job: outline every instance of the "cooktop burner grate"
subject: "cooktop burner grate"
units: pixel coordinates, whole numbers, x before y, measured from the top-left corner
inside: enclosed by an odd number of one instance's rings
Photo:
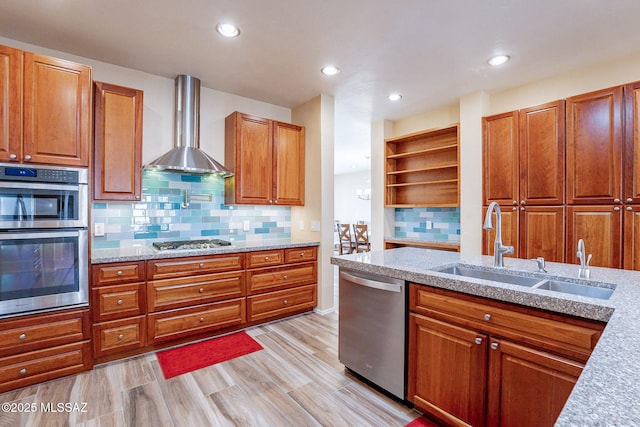
[[[200,249],[213,248],[223,246],[231,246],[231,242],[219,239],[203,239],[201,240],[189,240],[173,241],[157,242],[153,242],[153,247],[159,250],[170,250],[181,249],[185,250],[190,249]]]

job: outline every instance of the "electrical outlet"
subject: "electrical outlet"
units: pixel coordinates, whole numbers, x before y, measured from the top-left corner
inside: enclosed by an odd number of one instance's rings
[[[304,231],[305,229],[305,225],[304,220],[301,219],[299,223],[299,229],[300,231]]]
[[[243,223],[243,231],[250,231],[250,221],[248,220],[244,220]]]
[[[320,230],[320,221],[311,221],[311,231],[319,232]]]
[[[100,237],[105,235],[105,224],[103,223],[95,223],[94,226],[94,236]]]
[[[426,229],[429,230],[433,229],[433,222],[428,220],[426,222]]]

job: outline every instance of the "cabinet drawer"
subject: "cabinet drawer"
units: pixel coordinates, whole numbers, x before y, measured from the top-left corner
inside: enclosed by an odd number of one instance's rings
[[[148,301],[148,308],[149,312],[200,304],[227,299],[240,297],[244,295],[244,273],[240,272],[230,272],[175,279],[169,279],[153,281],[149,281],[147,285]]]
[[[118,284],[145,280],[145,265],[144,261],[133,263],[119,263],[99,265],[92,266],[92,286],[108,285],[113,284]]]
[[[245,313],[246,309],[245,298],[241,297],[230,301],[218,302],[187,309],[181,309],[149,314],[148,319],[149,324],[148,337],[149,344],[167,341],[199,333],[240,325],[245,322]]]
[[[265,269],[250,271],[247,273],[248,293],[250,295],[262,292],[292,287],[302,285],[316,283],[317,277],[317,263],[313,262],[304,264],[297,264],[293,266]]]
[[[168,260],[154,260],[148,262],[148,279],[159,279],[181,277],[179,276],[198,274],[207,274],[211,273],[244,269],[243,254],[228,254],[223,255],[204,257],[196,257],[180,258]]]
[[[77,310],[75,311],[31,316],[15,320],[9,319],[0,323],[0,349],[0,356],[27,352],[41,348],[81,341],[90,337],[89,310]]]
[[[144,347],[146,344],[146,320],[145,316],[139,316],[137,317],[118,320],[97,324],[93,326],[93,339],[94,357],[96,357],[127,350]]]
[[[304,247],[302,248],[290,248],[285,250],[285,263],[292,263],[308,261],[317,261],[317,247]]]
[[[544,347],[551,346],[555,350],[586,360],[600,337],[603,326],[596,322],[583,321],[559,315],[555,315],[532,309],[520,308],[504,303],[469,297],[462,297],[452,292],[437,290],[424,286],[411,284],[410,311],[456,323],[472,326],[486,332],[540,345]]]
[[[251,296],[247,298],[248,310],[248,321],[252,322],[262,320],[273,317],[278,317],[311,309],[316,306],[317,296],[316,285],[307,285],[291,289],[266,293],[259,295]]]
[[[253,252],[248,254],[248,262],[247,268],[254,268],[271,266],[283,264],[284,258],[284,250],[274,250],[272,251],[267,251]]]
[[[9,390],[30,385],[91,369],[92,363],[90,356],[90,344],[88,340],[82,342],[63,345],[2,358],[0,360],[0,393]]]
[[[145,307],[145,293],[144,282],[137,283],[100,287],[92,289],[93,318],[96,322],[101,321],[110,320],[139,315],[144,313]]]

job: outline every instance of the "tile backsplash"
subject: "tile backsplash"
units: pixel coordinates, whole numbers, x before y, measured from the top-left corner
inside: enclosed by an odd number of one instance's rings
[[[236,241],[265,240],[280,238],[291,238],[291,216],[289,207],[284,207],[236,205],[228,206],[224,204],[224,178],[208,175],[198,175],[144,170],[142,180],[142,194],[140,202],[97,202],[92,204],[92,223],[105,223],[105,236],[93,236],[92,248],[115,248],[150,245],[152,241],[206,238],[217,238]],[[189,193],[191,200],[186,208],[182,204],[185,200],[185,192]],[[244,231],[245,220],[249,222],[249,231]]]
[[[428,240],[439,240],[445,242],[460,242],[460,207],[455,207],[451,208],[395,208],[394,237]],[[433,228],[427,230],[427,221],[431,222]]]

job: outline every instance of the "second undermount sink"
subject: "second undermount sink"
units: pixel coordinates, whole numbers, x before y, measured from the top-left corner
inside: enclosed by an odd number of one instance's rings
[[[516,285],[531,287],[541,281],[541,279],[521,276],[507,273],[488,270],[471,268],[467,266],[457,264],[442,269],[436,270],[442,273],[451,274],[458,276],[468,277]]]
[[[609,299],[616,288],[614,284],[603,284],[599,286],[595,284],[587,283],[576,283],[541,277],[527,277],[515,274],[502,270],[498,271],[478,268],[461,264],[455,264],[436,270],[437,272],[463,277],[473,278],[496,282],[503,283],[556,292],[600,299]]]
[[[615,289],[591,285],[580,284],[553,280],[545,280],[532,288],[542,289],[588,297],[602,299],[609,299]]]

